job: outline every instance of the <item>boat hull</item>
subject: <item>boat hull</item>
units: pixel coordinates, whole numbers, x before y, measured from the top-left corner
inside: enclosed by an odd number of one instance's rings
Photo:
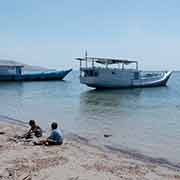
[[[83,84],[85,84],[90,87],[98,89],[114,89],[131,88],[138,88],[155,87],[166,86],[169,79],[172,73],[171,71],[167,72],[161,77],[155,78],[138,79],[136,80],[124,81],[118,81],[118,79],[115,80],[117,81],[110,79],[112,80],[108,79],[104,80],[96,78],[82,77],[80,77],[80,82]]]
[[[72,69],[70,69],[66,71],[60,71],[48,72],[36,73],[30,74],[14,75],[0,75],[0,81],[41,81],[58,80],[63,80],[68,73],[72,71]]]

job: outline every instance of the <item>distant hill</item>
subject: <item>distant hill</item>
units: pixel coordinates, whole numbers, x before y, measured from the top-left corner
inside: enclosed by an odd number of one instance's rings
[[[26,64],[16,61],[12,60],[8,60],[0,59],[0,66],[1,64],[12,65],[23,65],[24,66],[23,71],[44,71],[51,70],[53,69],[49,69],[44,67],[38,66],[34,66]]]

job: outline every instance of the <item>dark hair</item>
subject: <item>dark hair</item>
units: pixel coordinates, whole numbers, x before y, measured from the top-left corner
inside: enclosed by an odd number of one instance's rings
[[[51,125],[52,130],[53,129],[57,129],[58,125],[56,122],[53,122]]]
[[[30,126],[35,125],[35,123],[36,125],[35,120],[30,120],[29,123]]]

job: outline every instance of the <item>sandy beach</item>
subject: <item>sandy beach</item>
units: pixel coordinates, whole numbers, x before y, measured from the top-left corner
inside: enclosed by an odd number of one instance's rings
[[[138,158],[122,152],[112,151],[95,146],[89,143],[88,140],[78,136],[69,135],[65,136],[65,140],[63,146],[54,146],[50,147],[44,146],[35,146],[30,142],[20,141],[13,138],[16,135],[20,135],[27,129],[18,125],[2,122],[0,122],[0,179],[3,180],[44,180],[93,180],[113,180],[117,179],[132,180],[175,180],[180,179],[180,169],[178,168],[151,160],[147,161],[140,157]]]

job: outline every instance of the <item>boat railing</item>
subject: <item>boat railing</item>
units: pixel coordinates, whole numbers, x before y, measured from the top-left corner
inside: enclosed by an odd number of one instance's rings
[[[159,72],[155,71],[157,72],[153,71],[148,71],[144,72],[140,72],[140,79],[143,80],[149,80],[151,77],[151,80],[157,80],[159,77],[159,79],[163,77],[165,75],[166,71],[157,71]]]
[[[89,70],[94,70],[92,69],[99,70],[106,70],[119,71],[138,71],[135,69],[129,69],[131,68],[126,69],[114,68],[98,67],[97,66],[95,67],[82,67],[81,66],[80,71]]]

